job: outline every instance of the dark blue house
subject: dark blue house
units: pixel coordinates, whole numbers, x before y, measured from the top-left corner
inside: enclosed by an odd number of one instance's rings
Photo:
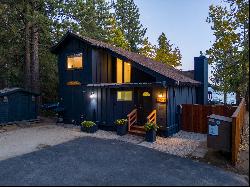
[[[61,99],[61,103],[65,109],[64,116],[64,123],[70,123],[75,122],[79,123],[83,120],[91,120],[96,122],[100,128],[111,129],[115,127],[114,123],[116,119],[131,117],[129,130],[132,132],[137,127],[145,124],[152,116],[160,127],[161,134],[168,136],[176,133],[179,129],[179,117],[180,109],[179,105],[184,104],[194,104],[198,103],[205,104],[207,101],[207,62],[206,58],[202,56],[195,59],[195,63],[194,78],[191,78],[181,71],[164,64],[135,53],[118,48],[103,42],[98,41],[69,32],[52,48],[52,52],[58,55],[59,81],[59,94]]]
[[[1,90],[0,91],[0,124],[4,124],[9,122],[13,122],[25,120],[30,120],[37,119],[38,108],[37,107],[38,102],[37,98],[38,94],[31,92],[25,90],[21,88],[6,88]]]

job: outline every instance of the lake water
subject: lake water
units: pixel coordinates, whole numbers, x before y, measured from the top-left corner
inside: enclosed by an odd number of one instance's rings
[[[208,87],[208,91],[211,91],[212,93],[212,101],[221,102],[223,103],[224,101],[224,94],[222,92],[218,92],[214,91],[211,87]],[[236,94],[234,93],[229,93],[231,94],[227,94],[227,104],[236,104]]]

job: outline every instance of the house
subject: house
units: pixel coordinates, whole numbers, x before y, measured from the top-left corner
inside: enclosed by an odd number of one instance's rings
[[[21,88],[13,87],[15,88],[7,88],[0,90],[0,124],[4,124],[6,123],[19,121],[26,120],[30,120],[37,119],[38,107],[38,97],[37,99],[38,94],[28,91],[25,90]]]
[[[144,124],[148,120],[157,120],[162,135],[169,136],[177,132],[180,128],[180,123],[179,116],[181,104],[205,104],[207,101],[207,59],[203,56],[195,58],[195,67],[194,71],[195,77],[191,78],[187,76],[181,71],[133,52],[127,51],[102,42],[75,34],[68,31],[56,45],[52,47],[51,51],[58,56],[59,80],[59,95],[61,99],[61,104],[65,107],[64,118],[65,123],[79,122],[82,120],[91,120],[96,122],[100,128],[109,129],[115,129],[114,123],[116,119],[125,118],[129,115],[130,119],[129,124],[138,126]]]

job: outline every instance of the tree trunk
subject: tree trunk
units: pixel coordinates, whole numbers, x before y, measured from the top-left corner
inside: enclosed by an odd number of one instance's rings
[[[237,91],[236,94],[236,105],[239,105],[241,101],[241,95],[239,91]]]
[[[31,88],[31,73],[30,69],[31,61],[30,42],[30,27],[31,25],[29,21],[26,21],[25,28],[25,82],[24,80],[25,89],[30,90]]]
[[[228,104],[227,103],[227,92],[224,92],[224,105]]]
[[[36,25],[34,24],[32,27],[32,57],[31,70],[32,80],[31,78],[32,84],[32,91],[39,93],[40,93],[40,88],[39,71],[39,47],[38,49],[39,41],[39,31]]]

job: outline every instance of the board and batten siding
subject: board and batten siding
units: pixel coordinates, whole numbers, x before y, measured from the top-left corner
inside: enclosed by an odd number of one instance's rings
[[[96,84],[97,83],[110,83],[114,82],[113,77],[115,67],[114,69],[113,65],[114,67],[114,58],[112,58],[110,54],[101,49],[92,49],[92,83]]]
[[[195,87],[169,87],[167,90],[168,95],[167,110],[167,127],[166,136],[170,136],[179,131],[180,129],[180,116],[178,113],[178,105],[187,104],[195,104],[196,102],[196,92]]]
[[[85,115],[84,107],[84,103],[86,95],[83,91],[80,86],[71,87],[73,86],[67,86],[67,82],[74,81],[79,81],[83,85],[87,84],[92,83],[92,54],[91,56],[92,51],[91,47],[76,39],[70,39],[60,50],[58,57],[59,83],[59,95],[62,105],[66,108],[64,115],[65,122],[72,122],[72,120],[80,120],[81,115]],[[71,55],[83,53],[83,69],[69,70],[67,68],[67,57]]]

